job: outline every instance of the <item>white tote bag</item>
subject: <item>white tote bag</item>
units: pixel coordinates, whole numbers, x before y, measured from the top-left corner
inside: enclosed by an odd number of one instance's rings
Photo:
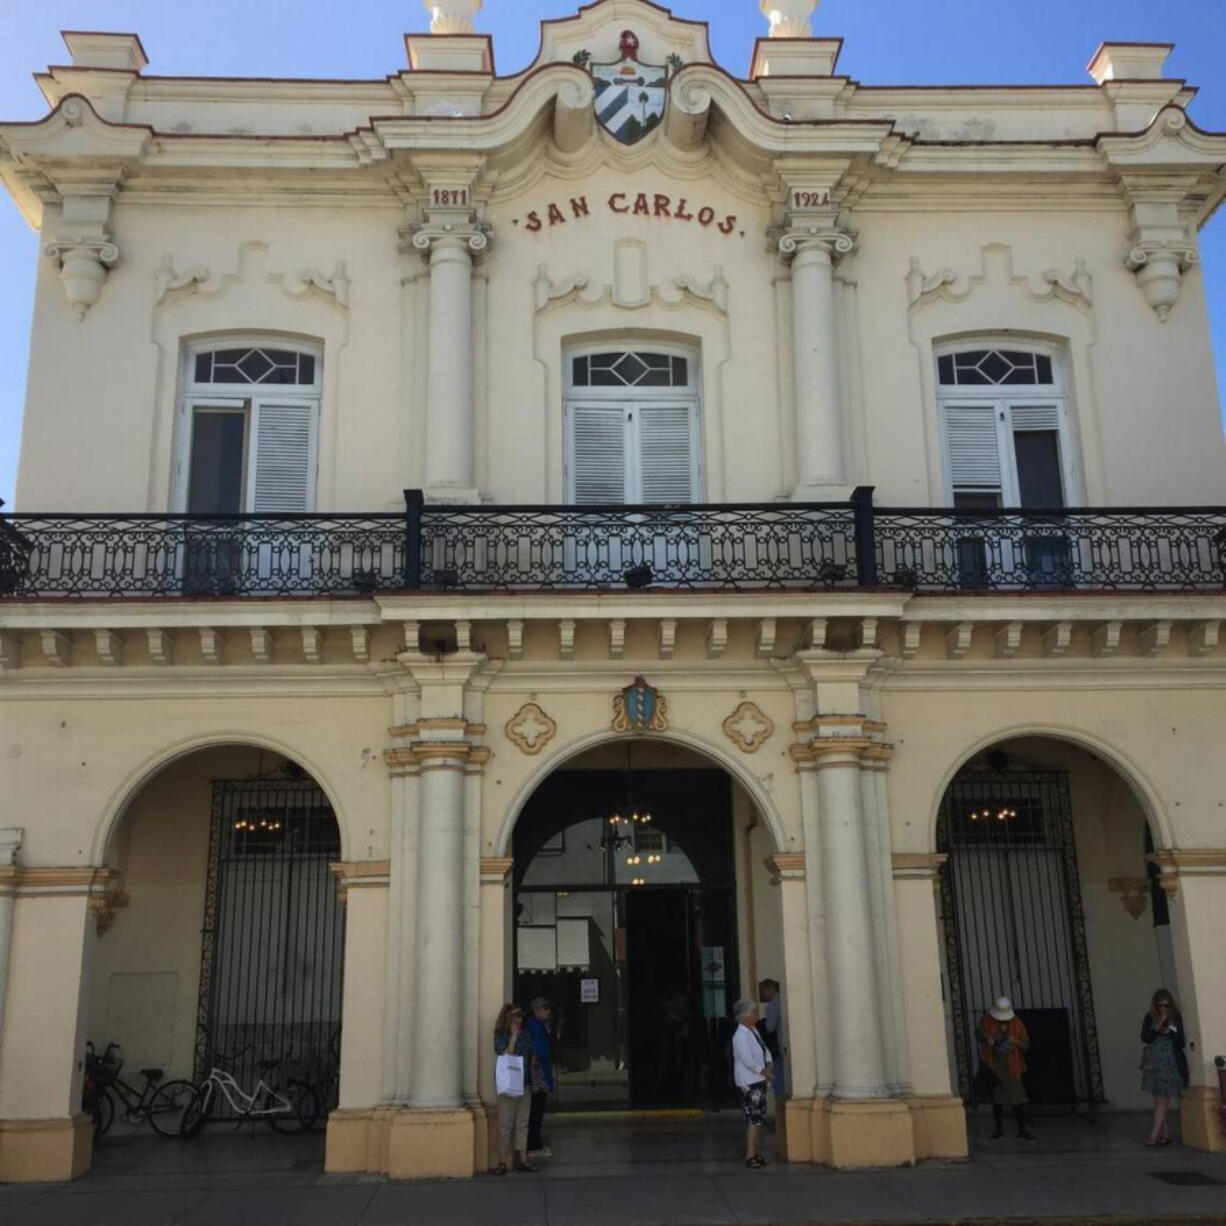
[[[524,1061],[522,1056],[503,1053],[497,1057],[495,1073],[496,1093],[501,1096],[522,1097],[524,1092]]]

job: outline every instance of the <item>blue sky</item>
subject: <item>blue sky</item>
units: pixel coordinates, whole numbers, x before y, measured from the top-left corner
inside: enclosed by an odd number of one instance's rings
[[[1146,0],[823,0],[815,17],[815,33],[846,39],[839,69],[866,83],[1085,83],[1085,66],[1100,40],[1168,41],[1177,44],[1167,70],[1201,88],[1189,112],[1201,128],[1226,131],[1226,76],[1220,69],[1226,46],[1226,0],[1185,0],[1165,5]],[[34,119],[47,111],[30,73],[68,60],[60,29],[136,31],[152,61],[148,71],[162,75],[197,75],[380,78],[404,66],[403,33],[427,28],[426,9],[416,0],[354,0],[343,7],[318,0],[214,0],[193,6],[157,0],[44,0],[39,5],[0,0],[0,117],[6,120]],[[10,202],[0,198],[0,496],[12,503],[24,396],[37,240]],[[572,14],[579,0],[487,0],[476,27],[493,35],[498,69],[503,74],[523,68],[537,52],[539,18]],[[756,0],[677,0],[670,6],[678,16],[709,20],[714,55],[729,71],[745,73],[753,42],[766,28]],[[1200,236],[1220,385],[1226,385],[1226,212],[1225,208]],[[96,372],[99,379],[123,378],[118,369]],[[72,490],[64,490],[63,507],[73,509]]]

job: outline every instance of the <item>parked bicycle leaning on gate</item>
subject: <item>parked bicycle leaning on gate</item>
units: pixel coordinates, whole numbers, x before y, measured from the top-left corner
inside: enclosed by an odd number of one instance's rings
[[[164,1069],[150,1067],[139,1070],[145,1082],[138,1088],[120,1078],[123,1063],[117,1043],[109,1043],[100,1057],[91,1042],[86,1044],[85,1073],[82,1106],[92,1116],[94,1140],[98,1140],[108,1132],[120,1107],[125,1122],[136,1126],[147,1119],[155,1131],[166,1137],[180,1136],[184,1111],[195,1095],[197,1089],[190,1081],[178,1079],[163,1083]]]
[[[290,1078],[281,1090],[274,1075],[282,1065],[281,1059],[266,1059],[258,1061],[260,1080],[250,1092],[245,1091],[224,1065],[234,1065],[245,1053],[246,1049],[228,1056],[215,1052],[210,1072],[193,1090],[193,1095],[182,1114],[181,1135],[190,1138],[198,1133],[224,1100],[234,1114],[236,1128],[249,1120],[264,1118],[273,1130],[288,1132],[308,1131],[319,1117],[319,1107],[315,1091],[305,1080]]]

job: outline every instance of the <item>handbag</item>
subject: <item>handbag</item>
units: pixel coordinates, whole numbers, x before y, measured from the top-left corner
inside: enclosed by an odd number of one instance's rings
[[[981,1061],[970,1086],[972,1103],[987,1102],[992,1098],[998,1081],[998,1077],[994,1070],[987,1064]]]
[[[522,1097],[524,1093],[524,1061],[522,1056],[504,1053],[497,1057],[495,1071],[496,1092],[499,1096]]]

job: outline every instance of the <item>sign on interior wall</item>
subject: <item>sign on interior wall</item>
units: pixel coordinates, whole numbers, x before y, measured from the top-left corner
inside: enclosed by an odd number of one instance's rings
[[[586,1004],[598,1004],[600,999],[599,984],[599,978],[581,978],[580,983],[580,1002]]]

